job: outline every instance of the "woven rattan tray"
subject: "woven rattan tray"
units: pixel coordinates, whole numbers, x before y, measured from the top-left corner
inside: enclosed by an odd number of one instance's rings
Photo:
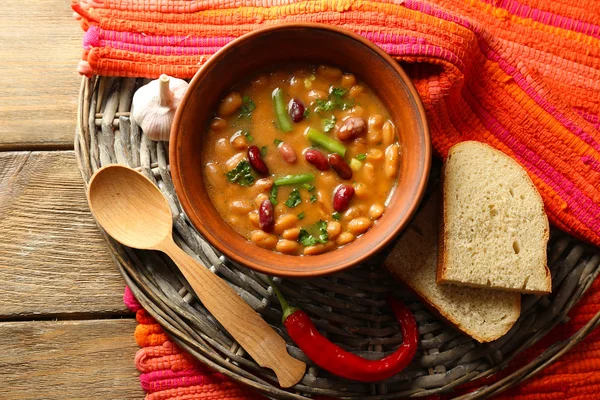
[[[505,367],[508,361],[533,344],[566,318],[566,314],[589,287],[600,271],[600,249],[584,244],[558,231],[552,233],[548,249],[548,257],[553,279],[553,294],[543,297],[523,296],[521,316],[509,333],[493,343],[481,344],[457,331],[432,314],[411,294],[394,281],[381,267],[381,257],[352,270],[321,278],[278,281],[288,299],[308,312],[320,330],[336,343],[362,356],[379,358],[403,341],[393,316],[384,299],[391,293],[405,300],[415,315],[419,326],[420,348],[414,361],[405,371],[385,382],[372,384],[348,381],[331,375],[310,363],[287,336],[282,326],[280,308],[264,276],[232,263],[214,250],[189,223],[178,202],[170,176],[167,143],[150,141],[129,117],[133,92],[145,81],[141,79],[96,77],[91,79],[84,78],[81,85],[75,149],[82,175],[87,185],[94,171],[110,163],[124,164],[137,169],[153,181],[166,196],[172,209],[175,241],[186,251],[228,282],[234,290],[286,339],[290,354],[308,363],[309,367],[301,383],[288,391],[278,388],[273,373],[257,366],[202,306],[175,267],[160,253],[126,248],[104,234],[117,266],[136,297],[178,345],[212,368],[273,398],[302,399],[323,395],[346,399],[387,399],[403,397],[417,397],[445,392],[462,383],[491,375]],[[484,386],[462,398],[475,399],[493,395],[532,376],[566,352],[600,324],[600,312],[569,340],[556,343],[526,366],[492,385]],[[436,187],[435,169],[429,187]]]

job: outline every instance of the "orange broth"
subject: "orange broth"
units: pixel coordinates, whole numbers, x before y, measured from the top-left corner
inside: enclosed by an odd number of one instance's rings
[[[292,255],[313,255],[333,250],[353,241],[370,229],[385,212],[386,201],[396,184],[400,153],[397,132],[387,110],[369,87],[352,75],[330,66],[303,67],[291,66],[280,67],[241,83],[224,96],[208,129],[203,156],[205,180],[209,195],[217,211],[229,225],[241,235],[264,248]],[[328,160],[334,152],[307,137],[310,127],[346,148],[343,159],[353,175],[345,180],[331,165],[323,172],[306,160],[307,151],[319,152]],[[354,193],[346,207],[338,212],[334,208],[334,197],[341,184],[353,188]],[[286,126],[274,106],[273,93],[279,88],[292,130],[284,132]],[[249,146],[260,148],[261,158],[268,169],[268,174],[262,174],[249,163]],[[305,177],[312,174],[314,179],[301,184],[273,186],[282,177],[301,174]],[[261,207],[267,199],[272,205],[272,221],[266,225],[262,224]],[[295,116],[298,120],[298,103],[302,103],[305,110],[299,122],[293,122],[289,109],[289,103],[293,98],[296,103]],[[297,160],[290,162],[290,147]],[[236,168],[242,171],[234,183]]]

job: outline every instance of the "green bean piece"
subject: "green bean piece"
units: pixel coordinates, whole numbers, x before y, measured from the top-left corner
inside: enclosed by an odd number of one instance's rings
[[[312,142],[317,145],[319,145],[331,152],[336,153],[344,157],[346,151],[346,147],[341,143],[322,133],[318,131],[313,128],[309,128],[307,134],[307,138]]]
[[[291,118],[288,113],[283,94],[282,90],[280,88],[276,88],[272,93],[272,98],[276,117],[278,126],[280,130],[284,132],[288,132],[292,131],[293,127]]]
[[[274,186],[294,185],[312,182],[315,178],[314,174],[310,173],[305,174],[289,175],[278,178],[274,180]]]

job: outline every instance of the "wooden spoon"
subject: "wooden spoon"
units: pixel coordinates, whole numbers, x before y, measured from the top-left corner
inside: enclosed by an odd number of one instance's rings
[[[260,366],[272,369],[278,378],[280,386],[286,388],[295,385],[304,376],[306,365],[288,354],[285,341],[245,302],[222,280],[179,248],[172,239],[172,216],[167,200],[153,183],[141,174],[127,167],[116,165],[111,165],[96,171],[89,184],[88,197],[90,208],[97,221],[111,237],[127,246],[139,249],[158,250],[167,254],[176,264],[204,306],[223,326]]]

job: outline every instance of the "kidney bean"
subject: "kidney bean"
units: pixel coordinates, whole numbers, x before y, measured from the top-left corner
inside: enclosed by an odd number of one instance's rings
[[[340,128],[337,132],[337,136],[339,140],[344,141],[348,141],[352,140],[361,135],[366,131],[367,125],[366,121],[361,117],[350,117],[344,121]]]
[[[328,159],[331,166],[342,179],[350,179],[352,176],[352,170],[346,162],[343,157],[336,153],[334,153],[329,155]]]
[[[250,164],[252,168],[262,175],[269,175],[269,170],[267,166],[262,158],[260,153],[260,149],[257,146],[253,145],[248,148],[248,159]]]
[[[350,201],[354,194],[354,188],[349,185],[341,185],[336,188],[334,195],[333,202],[333,207],[336,211],[341,212],[347,209]]]
[[[292,164],[296,162],[297,158],[296,153],[292,146],[286,143],[282,143],[278,146],[278,150],[284,160],[288,163]]]
[[[304,104],[299,100],[294,98],[292,99],[291,99],[288,105],[288,112],[293,122],[297,123],[303,120],[304,118],[305,107]]]
[[[265,199],[262,203],[259,208],[259,225],[262,230],[266,232],[271,232],[274,227],[274,209],[273,205],[269,199]]]
[[[315,149],[308,149],[304,152],[304,156],[307,162],[311,164],[315,165],[315,167],[321,171],[325,171],[329,169],[329,164],[325,156],[319,151]]]

